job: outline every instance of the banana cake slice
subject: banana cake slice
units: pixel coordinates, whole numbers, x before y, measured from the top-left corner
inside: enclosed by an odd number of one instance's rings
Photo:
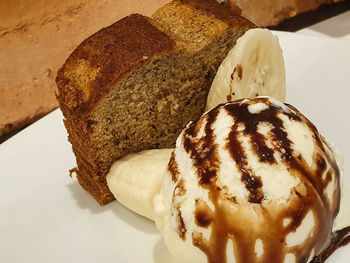
[[[64,122],[68,132],[77,163],[76,173],[80,184],[102,205],[115,200],[106,183],[106,176],[113,162],[127,154],[147,149],[173,147],[180,132],[189,121],[198,119],[204,111],[208,91],[220,64],[239,37],[255,25],[214,1],[208,0],[175,0],[160,8],[151,18],[136,14],[130,15],[90,36],[76,48],[58,72],[56,80],[58,88],[57,100],[65,118]]]

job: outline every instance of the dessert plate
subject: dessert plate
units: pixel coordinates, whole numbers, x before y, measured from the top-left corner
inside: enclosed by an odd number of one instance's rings
[[[75,159],[68,142],[60,111],[56,110],[10,139],[0,145],[0,262],[82,262],[86,263],[129,262],[169,262],[169,255],[160,235],[152,222],[128,210],[117,202],[101,207],[81,188],[76,180],[69,177],[68,170],[75,166]],[[279,37],[284,52],[287,75],[287,102],[295,106],[311,120],[325,137],[336,146],[344,158],[344,195],[338,228],[344,225],[350,225],[350,138],[349,105],[350,93],[350,42],[287,33],[275,32]],[[350,245],[337,250],[327,262],[346,263],[350,257]]]

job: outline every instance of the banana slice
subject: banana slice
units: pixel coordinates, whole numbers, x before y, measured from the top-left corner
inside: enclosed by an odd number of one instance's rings
[[[147,150],[136,153],[130,154],[117,161],[113,164],[107,177],[107,183],[111,191],[119,202],[129,209],[154,221],[153,200],[154,196],[160,189],[162,178],[170,158],[173,149],[154,149],[152,150]]]
[[[206,110],[209,110],[224,102],[244,98],[253,98],[259,96],[270,96],[283,102],[285,101],[286,91],[286,84],[285,69],[282,49],[279,44],[278,38],[271,33],[268,29],[251,29],[244,34],[237,42],[235,46],[228,54],[220,66],[210,89],[207,100]]]

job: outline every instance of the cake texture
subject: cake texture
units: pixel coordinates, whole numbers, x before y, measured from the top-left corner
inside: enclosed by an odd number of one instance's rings
[[[106,183],[106,176],[113,162],[127,154],[147,149],[173,147],[177,136],[189,121],[198,119],[203,112],[209,88],[221,62],[238,38],[255,25],[214,1],[206,0],[175,0],[162,7],[150,18],[137,14],[130,15],[93,35],[81,43],[58,71],[56,80],[58,88],[57,98],[65,118],[65,123],[77,162],[76,174],[80,184],[101,204],[106,204],[114,199]]]
[[[218,2],[223,3],[230,6],[235,11],[261,27],[272,26],[278,24],[284,20],[295,16],[301,13],[317,9],[320,5],[340,2],[343,0],[278,0],[280,1],[272,0],[218,0]]]

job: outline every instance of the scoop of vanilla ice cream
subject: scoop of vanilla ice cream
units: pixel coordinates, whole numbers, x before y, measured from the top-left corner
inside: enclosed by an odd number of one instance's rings
[[[293,107],[268,97],[261,97],[253,99],[245,99],[220,105],[203,115],[197,122],[189,124],[178,137],[175,150],[172,154],[163,180],[160,192],[154,197],[155,222],[176,262],[251,262],[305,262],[321,251],[326,245],[331,232],[334,219],[338,213],[340,200],[339,169],[331,149],[312,123]]]

